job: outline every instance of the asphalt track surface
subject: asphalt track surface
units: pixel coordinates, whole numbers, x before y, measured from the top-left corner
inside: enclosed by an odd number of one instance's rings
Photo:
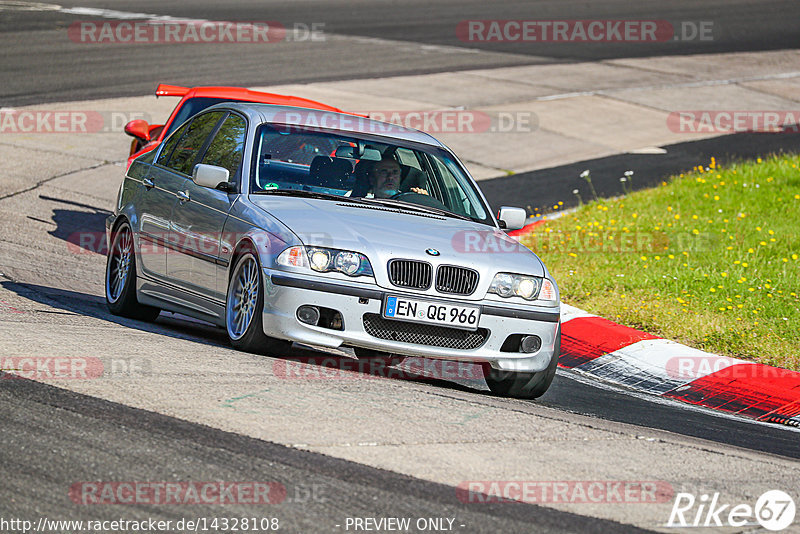
[[[76,21],[104,20],[98,16],[68,14],[45,7],[22,10],[7,6],[18,2],[0,1],[0,48],[2,52],[3,78],[0,87],[0,105],[8,106],[58,101],[151,94],[157,82],[187,85],[225,85],[260,86],[273,84],[365,78],[557,62],[591,61],[624,57],[771,50],[795,47],[800,40],[800,3],[792,0],[708,0],[646,1],[608,0],[597,2],[566,0],[486,2],[482,0],[415,0],[399,2],[364,0],[307,0],[288,2],[247,0],[233,3],[209,1],[170,3],[152,0],[133,2],[86,0],[47,3],[69,7],[90,7],[209,20],[276,21],[286,26],[321,24],[330,37],[323,42],[282,42],[274,44],[198,44],[99,45],[70,41],[67,29]],[[589,43],[497,42],[463,42],[455,31],[462,20],[658,20],[680,28],[682,23],[713,22],[711,40],[677,40],[651,43],[611,42]]]
[[[0,517],[91,519],[95,520],[156,518],[175,521],[187,517],[252,517],[254,509],[251,505],[188,505],[87,506],[74,503],[66,492],[77,481],[111,480],[168,481],[276,481],[286,487],[287,501],[257,508],[257,516],[279,517],[283,532],[340,532],[347,517],[454,517],[462,532],[639,532],[635,527],[528,504],[515,503],[478,505],[460,502],[453,487],[228,432],[23,379],[0,379],[0,475],[5,482],[0,490]],[[532,413],[552,407],[560,419],[614,428],[618,421],[626,433],[640,432],[655,440],[679,434],[695,447],[704,448],[709,441],[728,445],[728,450],[745,449],[798,459],[797,433],[782,427],[744,421],[579,380],[572,372],[559,372],[550,390],[540,399],[530,402],[500,398],[447,380],[410,381],[405,387],[421,388],[429,394],[468,400],[472,405]],[[224,347],[226,342],[223,330],[164,315],[154,325],[110,316],[102,299],[90,294],[6,280],[1,288],[52,308],[54,312],[101,319],[130,329],[182,340],[189,352],[193,343]]]
[[[224,20],[276,20],[285,23],[325,22],[326,31],[340,35],[450,47],[465,47],[454,35],[454,26],[463,19],[584,19],[643,18],[676,21],[713,19],[721,34],[711,43],[673,43],[656,49],[647,44],[586,46],[470,43],[468,54],[446,48],[421,54],[420,48],[401,49],[374,42],[375,56],[347,54],[352,46],[365,47],[363,42],[342,39],[325,46],[289,42],[256,54],[242,46],[220,45],[201,49],[192,45],[95,47],[68,42],[65,29],[76,20],[93,19],[51,11],[0,11],[0,44],[3,48],[0,105],[14,105],[150,93],[156,83],[260,85],[419,73],[485,67],[640,56],[789,48],[800,42],[798,2],[565,2],[507,2],[503,4],[464,0],[433,2],[249,2],[201,2],[171,6],[156,2],[68,2],[66,6],[92,6],[167,15]],[[67,498],[63,489],[78,480],[108,479],[125,480],[284,480],[291,498],[277,509],[289,532],[335,531],[346,516],[455,516],[473,532],[634,532],[633,527],[525,504],[463,507],[451,487],[246,437],[25,380],[0,380],[0,477],[0,516],[118,517],[115,507],[79,508]],[[790,458],[800,458],[796,432],[779,427],[752,423],[585,382],[561,371],[547,395],[532,403],[501,399],[445,381],[427,381],[420,386],[471,399],[475,403],[509,406],[521,410],[541,405],[559,410],[565,418],[586,416],[695,438]],[[224,345],[224,332],[189,321],[162,318],[153,326],[111,317],[100,298],[83,292],[60,290],[29,280],[7,280],[2,288],[69,312],[200,343]],[[796,147],[797,137],[788,134],[755,140],[746,134],[672,147],[668,158],[648,176],[637,172],[637,187],[656,182],[663,176],[706,159],[699,154],[734,158]],[[600,194],[610,194],[620,170],[652,166],[646,155],[628,155],[591,162]],[[587,162],[481,184],[494,204],[503,203],[515,180],[528,177],[577,176]],[[63,210],[56,233],[67,237],[74,229],[102,231],[102,217],[86,218],[85,212]],[[168,506],[126,508],[126,517],[180,518],[184,513]],[[324,499],[308,501],[292,490],[296,481],[327,488]],[[195,507],[197,516],[252,515],[250,508]],[[572,195],[546,188],[530,202],[541,207]]]
[[[575,207],[579,201],[571,191],[585,187],[585,182],[579,174],[586,169],[591,169],[593,183],[600,198],[605,198],[625,195],[619,179],[628,170],[634,171],[631,184],[633,189],[649,188],[658,185],[667,177],[691,170],[699,163],[710,161],[712,157],[721,164],[756,158],[771,153],[796,153],[800,144],[800,134],[789,132],[767,133],[738,133],[697,141],[687,142],[664,146],[665,154],[635,154],[629,153],[582,161],[565,165],[481,181],[480,186],[491,206],[495,208],[505,205],[527,207],[530,213],[544,213],[550,211],[553,205],[562,200],[565,208]],[[538,184],[532,192],[531,183]]]
[[[456,517],[454,530],[465,532],[571,532],[576,533],[645,532],[634,527],[520,503],[488,503],[479,506],[460,502],[453,488],[318,454],[301,451],[58,389],[26,380],[3,380],[0,386],[0,423],[3,427],[0,454],[4,483],[0,498],[0,517],[38,518],[43,515],[56,518],[112,520],[124,515],[126,520],[140,521],[151,517],[176,522],[185,517],[278,517],[283,532],[343,532],[346,517]],[[80,506],[67,497],[66,489],[77,481],[92,481],[102,472],[120,480],[160,481],[179,480],[208,481],[268,481],[284,484],[286,500],[253,509],[253,505],[148,505],[132,507]]]
[[[777,425],[755,423],[739,418],[723,416],[705,409],[696,409],[671,401],[663,402],[646,395],[637,395],[623,389],[592,384],[580,379],[572,372],[559,369],[552,386],[544,395],[535,401],[522,401],[496,398],[484,391],[478,391],[451,381],[426,379],[418,382],[436,390],[469,395],[477,402],[496,403],[510,403],[523,408],[527,404],[548,406],[569,413],[601,418],[606,420],[657,429],[743,448],[787,457],[800,459],[800,450],[797,446],[798,433]],[[228,346],[224,330],[210,326],[202,326],[194,321],[162,316],[154,325],[123,319],[111,315],[102,299],[85,293],[14,281],[4,281],[0,286],[21,296],[71,313],[98,318],[111,322],[168,336],[177,336],[195,342]],[[13,386],[17,381],[0,381],[0,388]],[[73,220],[67,225],[84,225],[84,221]],[[30,390],[35,390],[35,383],[31,383]],[[66,235],[72,234],[68,226]]]

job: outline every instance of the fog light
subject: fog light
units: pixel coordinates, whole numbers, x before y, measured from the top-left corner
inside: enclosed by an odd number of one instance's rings
[[[296,313],[298,320],[306,324],[313,325],[317,325],[320,317],[320,312],[316,307],[312,306],[305,305],[298,308]]]
[[[533,335],[529,335],[522,338],[520,345],[520,351],[526,353],[533,353],[538,351],[541,347],[541,338],[537,336]]]

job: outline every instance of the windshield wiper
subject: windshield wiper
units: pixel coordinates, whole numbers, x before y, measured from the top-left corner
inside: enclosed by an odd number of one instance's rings
[[[422,205],[394,199],[379,199],[374,198],[365,200],[371,203],[375,203],[391,207],[396,207],[400,209],[405,209],[425,213],[433,213],[449,217],[475,222],[481,222],[470,217],[452,212],[448,210],[430,206]]]

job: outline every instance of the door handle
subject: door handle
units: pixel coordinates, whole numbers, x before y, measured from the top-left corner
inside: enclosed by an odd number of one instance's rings
[[[152,179],[148,177],[149,178],[144,178],[142,181],[143,185],[148,189],[152,189],[155,185],[154,181]]]
[[[188,191],[178,191],[176,194],[182,203],[189,202],[190,198]]]

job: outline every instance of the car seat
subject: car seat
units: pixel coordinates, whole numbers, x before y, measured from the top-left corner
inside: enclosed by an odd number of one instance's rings
[[[399,190],[405,192],[409,191],[414,187],[415,187],[427,190],[426,175],[420,170],[411,166],[401,164],[401,177],[399,186]]]
[[[355,166],[354,170],[355,182],[350,197],[365,197],[373,187],[370,178],[370,173],[376,162],[374,161],[362,159]]]
[[[351,164],[347,159],[327,156],[315,156],[312,161],[309,170],[309,180],[307,185],[337,189],[350,189],[353,181],[353,168]]]

